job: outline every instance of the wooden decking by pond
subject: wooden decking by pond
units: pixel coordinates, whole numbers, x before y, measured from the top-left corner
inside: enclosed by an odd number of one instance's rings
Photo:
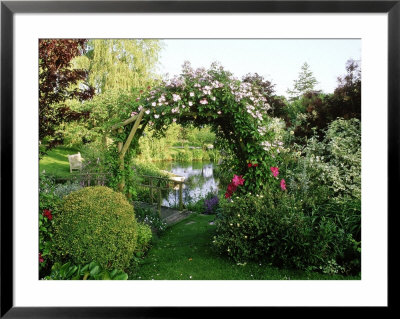
[[[154,211],[159,213],[162,220],[168,225],[172,225],[184,219],[189,216],[193,212],[186,210],[184,210],[180,211],[180,210],[168,207],[162,206],[160,212],[157,204],[151,204],[143,202],[136,201],[133,203],[134,207],[140,207],[142,208],[154,210]]]

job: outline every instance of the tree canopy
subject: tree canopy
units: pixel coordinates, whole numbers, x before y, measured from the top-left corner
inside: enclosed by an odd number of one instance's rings
[[[161,44],[159,40],[145,39],[94,39],[88,41],[86,54],[75,61],[76,65],[87,69],[88,73],[88,81],[96,90],[97,94],[103,93],[114,90],[119,91],[129,91],[133,88],[143,88],[153,84],[156,77],[155,72],[155,68],[161,48]]]
[[[71,62],[75,57],[84,53],[84,48],[87,40],[83,39],[39,39],[39,140],[41,141],[47,137],[53,138],[51,142],[48,146],[50,147],[57,142],[56,131],[56,127],[62,122],[67,122],[88,115],[87,113],[77,112],[72,110],[67,106],[61,103],[70,99],[88,100],[93,96],[94,92],[93,88],[88,85],[83,85],[77,88],[76,84],[85,82],[87,75],[87,70],[73,68]]]

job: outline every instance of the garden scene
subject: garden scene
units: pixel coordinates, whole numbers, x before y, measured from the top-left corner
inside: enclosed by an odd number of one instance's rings
[[[239,75],[225,66],[223,56],[220,61],[199,65],[189,62],[192,52],[187,42],[186,58],[179,62],[179,70],[170,75],[159,71],[174,41],[133,39],[41,39],[39,43],[39,199],[38,260],[39,280],[361,280],[361,61],[349,55],[335,74],[331,93],[321,89],[312,64],[303,60],[294,71],[295,76],[284,90],[267,77],[263,65]]]

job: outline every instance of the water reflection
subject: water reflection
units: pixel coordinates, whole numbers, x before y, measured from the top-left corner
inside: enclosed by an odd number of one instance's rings
[[[201,198],[204,197],[210,192],[217,194],[219,181],[214,175],[214,163],[210,162],[159,162],[155,164],[161,169],[169,171],[177,175],[185,177],[185,182],[183,190],[183,202],[186,204],[190,202],[195,202]],[[169,207],[177,206],[179,203],[179,190],[171,190],[163,199],[162,205]]]

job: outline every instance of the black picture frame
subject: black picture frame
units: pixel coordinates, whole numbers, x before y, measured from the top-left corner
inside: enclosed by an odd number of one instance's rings
[[[124,13],[128,12],[145,13],[151,12],[168,13],[206,13],[239,12],[254,13],[258,12],[279,13],[388,13],[388,161],[388,221],[391,217],[389,213],[398,213],[396,185],[399,181],[399,147],[400,141],[398,119],[399,121],[400,88],[400,0],[390,1],[315,1],[311,0],[305,1],[220,1],[215,1],[1,1],[1,276],[0,280],[1,290],[1,318],[117,318],[148,317],[161,318],[191,317],[195,315],[211,315],[219,316],[226,315],[225,307],[194,309],[190,307],[161,307],[157,308],[131,307],[114,308],[106,307],[41,307],[33,308],[15,307],[13,300],[13,245],[13,160],[13,19],[15,13]],[[248,309],[236,309],[235,314],[249,316]],[[290,307],[298,316],[306,307]],[[382,307],[388,311],[391,304],[389,297],[387,307]],[[388,222],[388,234],[392,233],[389,228],[393,223]]]

